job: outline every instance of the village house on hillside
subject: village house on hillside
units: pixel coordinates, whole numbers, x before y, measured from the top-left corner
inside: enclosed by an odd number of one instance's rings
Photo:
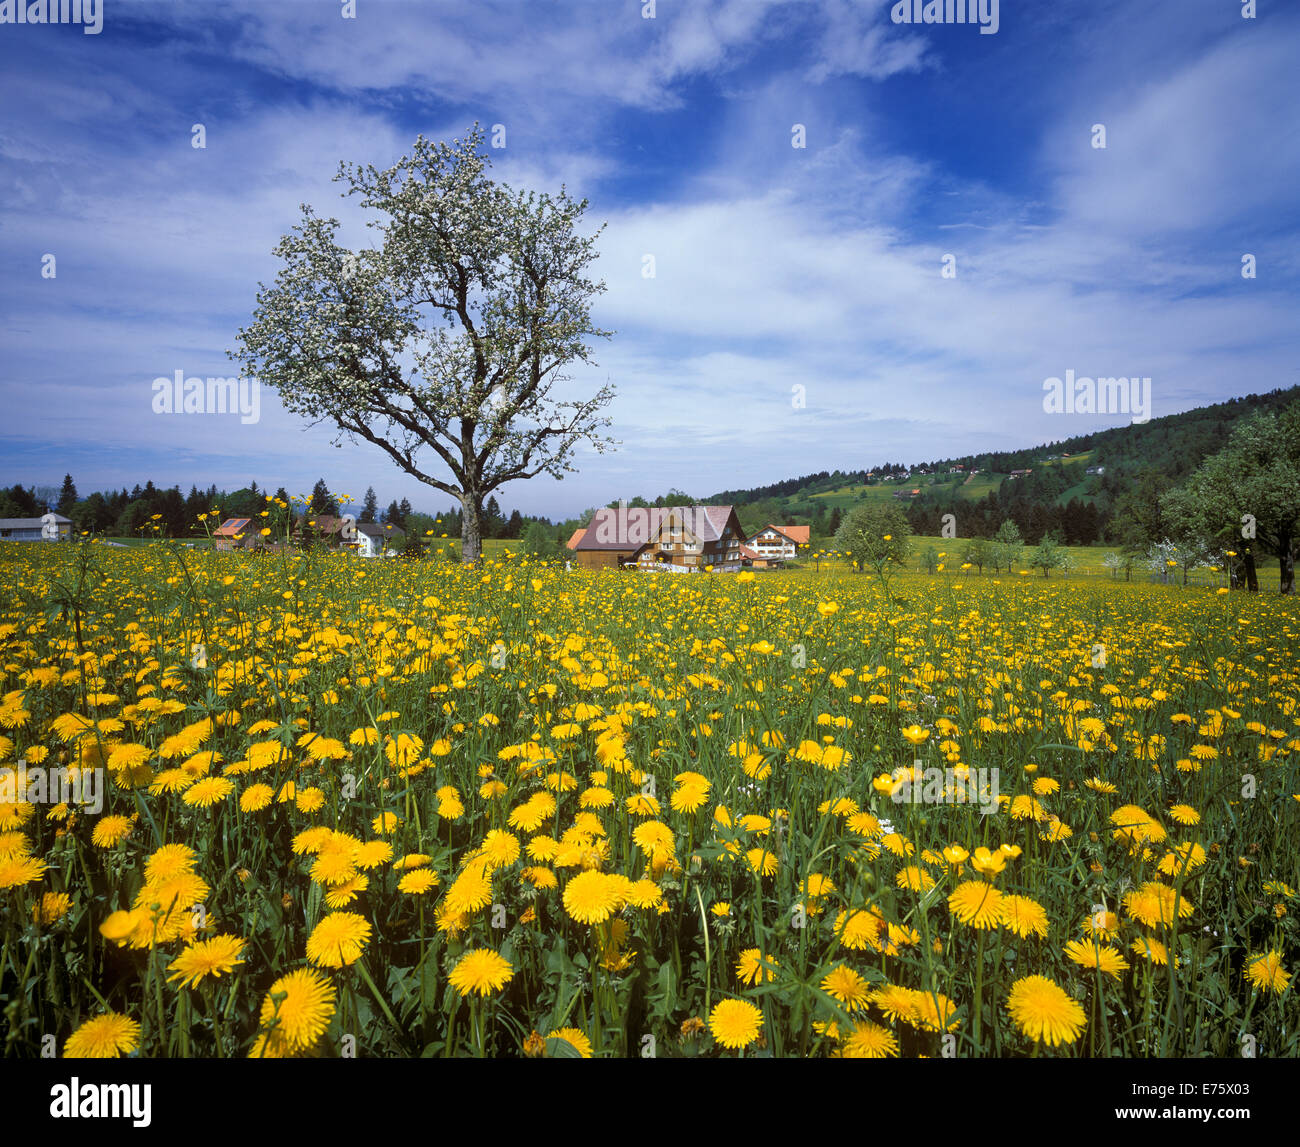
[[[800,546],[810,545],[811,526],[801,526],[768,524],[753,533],[747,541],[746,546],[756,558],[763,559],[765,563],[774,559],[790,559],[796,557]]]
[[[742,547],[743,533],[733,506],[691,506],[602,509],[597,511],[588,527],[570,538],[569,543],[581,569],[632,568],[678,572],[700,572],[710,565],[714,571],[726,572],[743,569]]]

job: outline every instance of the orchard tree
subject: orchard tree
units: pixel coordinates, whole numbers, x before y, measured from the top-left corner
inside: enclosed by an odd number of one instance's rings
[[[610,422],[599,414],[614,396],[608,384],[587,399],[553,395],[567,363],[592,363],[587,339],[611,335],[592,324],[591,301],[606,287],[586,276],[598,238],[577,233],[587,200],[514,190],[487,179],[483,131],[476,125],[466,138],[447,144],[417,139],[412,153],[385,170],[343,163],[336,177],[368,209],[378,212],[376,246],[353,253],[336,242],[339,223],[303,206],[303,220],[274,250],[284,263],[273,287],[259,289],[252,326],[239,332],[239,349],[231,353],[246,374],[276,388],[286,409],[316,421],[333,421],[340,441],[366,440],[385,452],[403,471],[460,502],[464,561],[479,560],[483,500],[506,483],[545,473],[558,479],[575,470],[576,450],[586,442],[601,454],[617,444],[597,433]]]
[[[871,568],[875,571],[887,593],[889,578],[895,566],[904,566],[909,555],[911,530],[903,511],[895,504],[864,502],[853,508],[843,520],[835,536],[836,548],[854,561],[861,571]]]
[[[1233,583],[1257,591],[1256,557],[1257,547],[1279,559],[1281,594],[1295,594],[1294,566],[1300,541],[1300,402],[1294,402],[1279,414],[1259,413],[1238,424],[1224,449],[1207,459],[1186,483],[1161,499],[1161,510],[1185,535],[1203,538],[1240,564],[1243,576],[1233,576]]]
[[[1006,567],[1008,574],[1014,572],[1014,566],[1020,563],[1024,543],[1019,528],[1013,520],[1007,519],[999,528],[993,540],[993,559],[995,571],[1002,566]]]
[[[1068,553],[1051,536],[1044,536],[1038,545],[1030,554],[1027,563],[1030,568],[1037,568],[1042,570],[1044,578],[1048,578],[1050,569],[1063,568],[1068,560]]]
[[[974,537],[968,542],[963,553],[963,561],[968,564],[976,566],[982,575],[984,566],[990,559],[990,544],[987,539],[980,537]]]

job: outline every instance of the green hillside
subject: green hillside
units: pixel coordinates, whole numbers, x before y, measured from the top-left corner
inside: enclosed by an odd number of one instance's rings
[[[1259,412],[1278,412],[1300,396],[1300,386],[1240,398],[1163,417],[1015,451],[930,460],[913,464],[875,463],[865,470],[819,472],[755,488],[723,491],[703,500],[736,506],[743,527],[751,530],[771,521],[812,526],[814,538],[829,538],[843,514],[861,502],[901,502],[916,533],[935,534],[945,513],[957,517],[959,536],[990,536],[1002,521],[1014,520],[1031,543],[1050,532],[1067,544],[1117,545],[1137,502],[1149,503],[1190,475],[1205,458],[1222,448],[1239,420]]]

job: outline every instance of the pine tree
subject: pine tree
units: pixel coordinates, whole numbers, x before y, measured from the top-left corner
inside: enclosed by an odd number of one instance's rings
[[[373,487],[368,487],[365,496],[361,513],[358,520],[361,522],[374,523],[378,512],[377,498]]]
[[[337,500],[331,495],[323,477],[314,486],[308,512],[315,515],[325,515],[337,517],[339,513],[339,506]]]
[[[497,538],[501,536],[502,518],[498,501],[495,496],[490,496],[484,511],[483,520],[483,537],[488,538]]]
[[[56,509],[59,514],[68,516],[78,500],[77,491],[71,475],[66,473],[62,486]]]

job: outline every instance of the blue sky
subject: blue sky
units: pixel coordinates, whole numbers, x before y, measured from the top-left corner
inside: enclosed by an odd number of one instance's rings
[[[1042,383],[1061,375],[1149,377],[1153,416],[1300,383],[1300,83],[1300,5],[1259,0],[1257,17],[1243,20],[1240,0],[1001,0],[996,35],[969,25],[895,25],[883,0],[658,0],[648,20],[641,0],[356,0],[356,18],[343,19],[341,0],[105,0],[102,32],[64,25],[0,24],[0,322],[0,483],[57,484],[70,471],[82,492],[143,482],[237,488],[252,480],[304,493],[323,475],[335,491],[441,509],[450,499],[403,474],[373,445],[332,446],[328,427],[310,428],[263,387],[260,418],[153,413],[155,377],[233,375],[226,353],[279,264],[270,251],[308,204],[343,221],[345,241],[362,244],[365,218],[332,179],[340,161],[392,165],[419,135],[450,141],[475,123],[505,125],[506,147],[490,151],[494,179],[588,197],[589,232],[605,223],[594,273],[607,283],[593,319],[618,333],[593,345],[597,367],[572,370],[574,394],[611,381],[614,454],[583,454],[578,475],[510,484],[497,494],[504,506],[559,519],[615,498],[682,488],[698,497],[811,472],[1030,445],[1129,422],[1128,414],[1048,414]],[[1257,258],[1255,279],[1240,274],[1245,253]],[[793,125],[804,124],[806,148],[791,147]],[[193,124],[204,124],[206,148],[192,147]],[[1094,148],[1093,124],[1105,125],[1106,148]],[[642,277],[643,255],[655,255],[655,278]]]

